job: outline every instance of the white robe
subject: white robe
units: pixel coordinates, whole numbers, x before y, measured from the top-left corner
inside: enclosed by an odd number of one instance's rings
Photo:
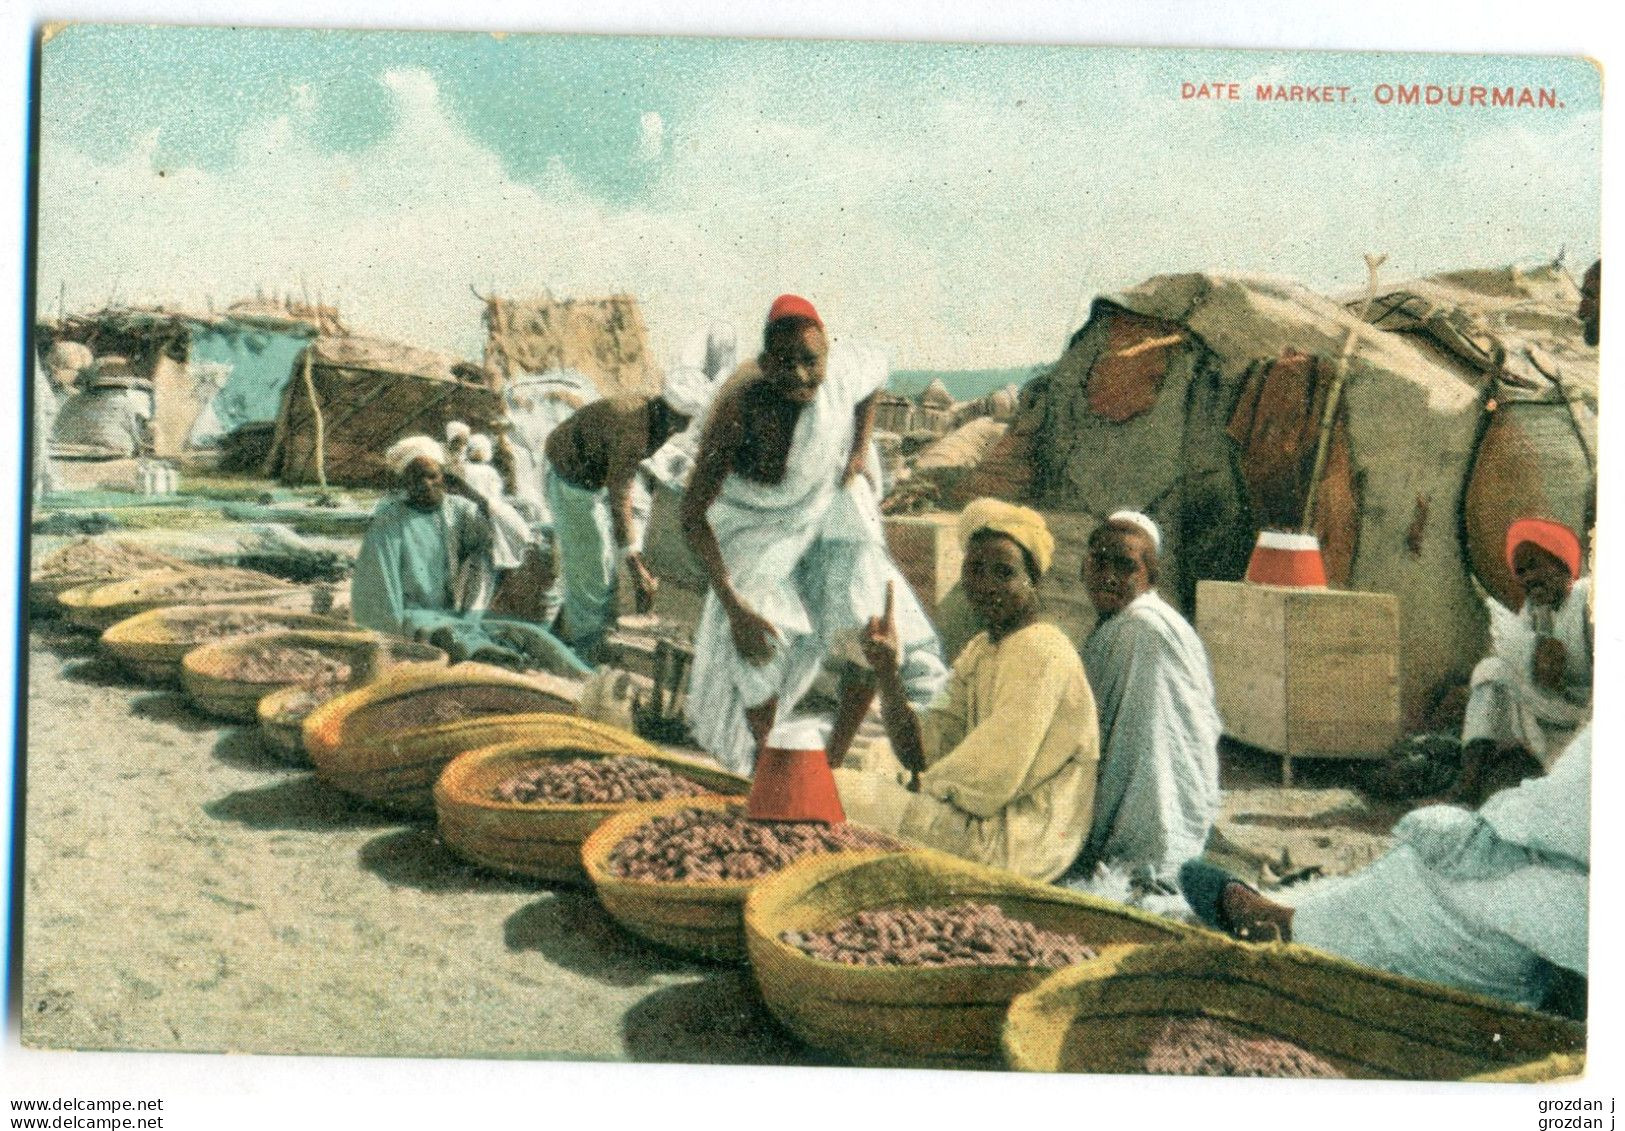
[[[1516,615],[1493,599],[1487,597],[1494,653],[1475,666],[1463,730],[1463,743],[1483,739],[1522,745],[1549,768],[1579,726],[1590,717],[1592,662],[1587,609],[1591,578],[1577,579],[1563,603],[1555,610],[1539,609],[1528,601]],[[1533,658],[1538,635],[1549,635],[1560,642],[1567,653],[1562,692],[1554,693],[1538,687],[1533,680]]]
[[[1409,813],[1393,830],[1398,846],[1363,872],[1307,894],[1294,913],[1293,940],[1374,967],[1532,1007],[1544,1000],[1556,966],[1584,975],[1588,969],[1589,823],[1591,731],[1584,727],[1547,774],[1496,794],[1476,812],[1449,806],[1430,806]]]
[[[735,590],[749,607],[772,623],[779,635],[771,660],[757,667],[738,656],[728,619],[714,593],[708,592],[695,639],[695,656],[686,713],[697,743],[731,770],[747,774],[754,765],[755,750],[744,712],[777,697],[779,718],[787,718],[832,654],[858,663],[855,641],[869,617],[881,613],[886,582],[893,581],[903,670],[911,700],[929,704],[947,678],[935,630],[887,551],[875,490],[863,475],[844,487],[840,483],[852,446],[856,405],[884,385],[888,368],[880,353],[838,341],[830,349],[826,380],[797,421],[782,482],[770,485],[730,474],[707,514]]]
[[[553,429],[585,405],[600,398],[601,394],[589,378],[575,370],[555,369],[540,375],[524,375],[512,381],[504,394],[507,411],[515,426],[510,440],[528,454],[529,472],[524,474],[517,493],[527,506],[536,510],[533,518],[539,528],[551,528],[552,520],[546,496],[546,443]]]
[[[467,461],[461,465],[459,473],[465,482],[484,499],[491,532],[491,564],[494,569],[502,571],[514,569],[523,564],[527,545],[533,540],[530,524],[506,498],[501,474],[490,463]]]
[[[1172,883],[1182,863],[1201,855],[1220,806],[1217,747],[1222,731],[1208,657],[1191,624],[1151,590],[1096,627],[1084,645],[1083,660],[1097,704],[1101,730],[1100,779],[1096,795],[1093,826],[1081,858],[1086,870],[1099,863],[1129,866],[1138,879]]]

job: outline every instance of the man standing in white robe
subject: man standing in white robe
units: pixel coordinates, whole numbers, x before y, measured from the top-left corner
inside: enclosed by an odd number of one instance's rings
[[[1172,893],[1181,864],[1201,854],[1220,807],[1217,748],[1222,731],[1208,657],[1193,627],[1155,592],[1161,533],[1151,519],[1136,512],[1117,511],[1090,536],[1082,577],[1100,620],[1083,647],[1084,666],[1096,699],[1101,731],[1100,770],[1091,832],[1072,874],[1090,876],[1099,865],[1128,868],[1132,885]]]
[[[507,498],[501,474],[491,462],[494,446],[490,436],[482,433],[469,436],[465,445],[462,465],[452,475],[461,480],[461,485],[478,498],[492,531],[491,555],[493,568],[500,574],[523,565],[527,546],[534,540],[530,523]]]
[[[884,384],[888,366],[879,354],[849,343],[830,343],[814,306],[803,298],[785,294],[770,309],[757,365],[743,369],[723,387],[711,412],[684,499],[682,521],[687,541],[710,583],[695,641],[695,657],[686,714],[698,743],[731,770],[748,773],[776,720],[790,717],[829,658],[843,664],[839,706],[828,742],[832,761],[838,762],[874,699],[874,679],[862,657],[861,642],[871,616],[884,605],[887,582],[894,582],[901,672],[910,700],[922,706],[933,698],[947,678],[936,633],[887,552],[874,481],[879,469],[871,454],[874,395]]]

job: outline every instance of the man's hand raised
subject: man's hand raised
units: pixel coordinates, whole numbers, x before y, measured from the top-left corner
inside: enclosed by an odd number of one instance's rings
[[[894,582],[889,581],[886,586],[884,606],[881,616],[869,619],[862,645],[865,658],[878,676],[887,677],[895,676],[898,670],[900,648],[896,628]]]

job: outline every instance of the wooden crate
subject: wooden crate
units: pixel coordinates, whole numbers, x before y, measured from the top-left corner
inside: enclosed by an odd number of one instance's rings
[[[1220,713],[1229,737],[1283,756],[1283,777],[1290,783],[1292,757],[1374,758],[1385,755],[1400,734],[1398,599],[1390,594],[1278,587],[1240,582],[1202,581],[1198,583],[1196,626],[1212,661]]]
[[[928,616],[935,618],[939,603],[958,582],[963,559],[963,552],[958,539],[958,513],[945,513],[913,516],[892,516],[884,520],[886,538],[893,558],[918,597]]]

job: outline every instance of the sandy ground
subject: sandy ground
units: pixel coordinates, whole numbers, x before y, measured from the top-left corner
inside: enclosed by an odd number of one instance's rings
[[[41,626],[30,643],[23,954],[23,1042],[30,1047],[406,1056],[527,1057],[768,1064],[821,1063],[778,1027],[759,1002],[746,970],[692,964],[647,947],[620,931],[587,892],[510,881],[462,865],[437,842],[433,828],[368,810],[263,752],[255,728],[218,725],[193,713],[180,693],[132,685],[97,654],[89,638]]]

